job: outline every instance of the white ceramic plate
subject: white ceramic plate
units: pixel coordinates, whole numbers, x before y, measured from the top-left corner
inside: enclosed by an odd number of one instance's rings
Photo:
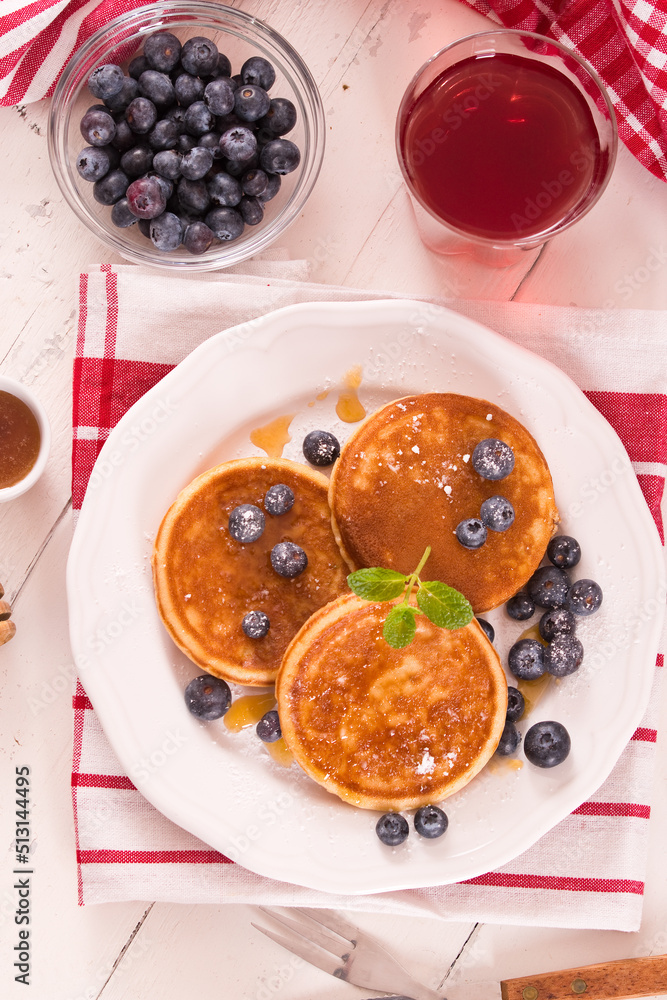
[[[661,624],[655,600],[662,576],[662,556],[655,529],[626,453],[615,433],[571,381],[554,366],[458,314],[415,301],[385,301],[347,304],[308,304],[283,309],[205,342],[126,413],[107,441],[94,471],[74,537],[67,569],[72,649],[82,680],[122,765],[146,798],[173,821],[258,874],[332,892],[365,893],[454,882],[494,869],[520,854],[588,797],[605,779],[640,721],[649,697]],[[587,654],[579,672],[551,685],[523,728],[543,718],[560,720],[572,735],[572,753],[561,766],[546,771],[526,764],[518,771],[493,761],[469,786],[446,802],[450,826],[442,840],[427,842],[413,833],[399,849],[383,847],[373,831],[378,815],[343,804],[306,777],[296,765],[285,769],[272,760],[252,729],[232,735],[221,720],[204,725],[187,713],[182,695],[186,682],[200,671],[171,644],[154,607],[150,566],[153,539],[162,516],[181,488],[200,472],[222,460],[263,452],[250,444],[250,431],[283,414],[295,414],[285,457],[301,460],[300,444],[307,430],[322,426],[344,439],[353,427],[338,420],[334,409],[346,374],[361,365],[360,399],[368,411],[401,395],[425,391],[453,391],[491,399],[523,422],[540,443],[551,468],[564,532],[578,537],[584,554],[575,576],[596,578],[605,594],[602,610],[578,627]],[[510,621],[501,609],[486,617],[496,624],[501,659],[524,626]],[[180,736],[169,754],[158,752],[175,732]],[[146,769],[140,762],[153,759],[160,765]]]

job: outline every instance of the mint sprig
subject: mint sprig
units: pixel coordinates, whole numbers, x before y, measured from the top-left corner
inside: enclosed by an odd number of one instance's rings
[[[348,576],[347,581],[352,591],[364,600],[380,602],[394,600],[405,591],[402,602],[394,606],[386,617],[383,628],[383,636],[390,646],[399,649],[411,644],[416,632],[416,616],[423,613],[435,626],[453,630],[466,626],[473,619],[473,610],[468,600],[459,591],[439,581],[422,582],[419,575],[432,551],[428,545],[414,573],[406,576],[390,569],[375,567],[358,570]],[[409,603],[415,586],[417,608]]]

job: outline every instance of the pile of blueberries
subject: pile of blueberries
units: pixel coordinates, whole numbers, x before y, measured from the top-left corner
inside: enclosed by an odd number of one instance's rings
[[[584,577],[572,582],[567,571],[573,569],[581,560],[581,549],[577,539],[567,535],[558,535],[551,539],[547,548],[549,564],[537,568],[525,588],[506,603],[506,611],[516,621],[528,621],[539,607],[542,611],[537,629],[544,642],[531,638],[518,639],[509,650],[508,665],[514,676],[521,680],[535,680],[546,673],[559,678],[570,675],[580,668],[584,654],[583,645],[576,635],[577,621],[595,613],[602,604],[603,594],[598,582]],[[531,763],[544,767],[552,767],[562,762],[570,751],[570,738],[563,724],[549,721],[537,723],[527,732],[524,741],[524,752]],[[509,687],[507,722],[497,752],[508,756],[518,747],[521,737],[514,723],[523,715],[524,699],[517,689]]]
[[[455,534],[458,540],[466,549],[479,549],[486,542],[488,530],[503,532],[511,526],[515,519],[515,512],[510,500],[500,495],[495,495],[482,502],[479,515],[462,520],[455,529]],[[491,481],[500,481],[510,474],[514,467],[515,459],[512,448],[500,439],[488,438],[479,442],[473,451],[471,462],[473,469],[484,479]]]
[[[276,76],[273,65],[261,55],[248,58],[235,76],[229,60],[210,39],[198,35],[182,44],[174,34],[163,30],[146,38],[143,52],[130,62],[127,76],[115,63],[98,66],[87,80],[90,91],[99,102],[88,109],[80,121],[80,131],[88,145],[78,156],[75,164],[81,177],[93,183],[94,199],[110,207],[113,225],[123,229],[135,224],[160,252],[170,252],[182,245],[193,255],[203,254],[213,243],[238,239],[246,225],[256,226],[264,219],[264,205],[278,194],[282,176],[295,170],[301,161],[298,145],[284,137],[296,125],[297,111],[292,101],[268,95]]]

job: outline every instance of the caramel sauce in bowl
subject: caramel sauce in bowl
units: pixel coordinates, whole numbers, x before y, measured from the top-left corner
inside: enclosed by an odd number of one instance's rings
[[[50,448],[50,427],[45,411],[32,392],[19,382],[0,375],[0,502],[11,500],[23,494],[37,482],[46,464]]]

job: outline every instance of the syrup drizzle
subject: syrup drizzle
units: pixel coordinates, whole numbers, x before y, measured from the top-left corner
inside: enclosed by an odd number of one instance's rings
[[[343,387],[340,392],[336,406],[336,413],[341,420],[348,423],[354,423],[363,419],[366,415],[366,410],[358,397],[358,392],[362,379],[362,366],[356,366],[347,372],[343,379]]]
[[[281,458],[285,445],[291,441],[289,427],[296,414],[287,414],[278,417],[269,423],[250,432],[250,440],[252,444],[266,452],[269,458]]]

